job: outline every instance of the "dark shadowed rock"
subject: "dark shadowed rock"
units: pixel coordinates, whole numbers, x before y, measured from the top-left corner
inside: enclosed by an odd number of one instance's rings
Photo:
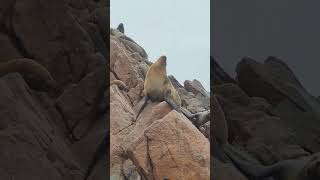
[[[236,69],[237,75],[237,79],[242,89],[251,96],[262,97],[268,100],[271,104],[275,105],[285,99],[288,99],[294,103],[300,108],[306,108],[306,102],[297,91],[290,86],[291,85],[301,88],[301,86],[299,82],[289,68],[284,63],[277,59],[270,57],[266,60],[264,64],[258,62],[245,56],[238,64]]]
[[[273,164],[282,160],[303,158],[313,153],[319,152],[320,108],[319,100],[308,93],[296,77],[291,69],[283,62],[277,58],[273,57],[269,57],[264,63],[260,63],[245,56],[237,66],[237,78],[238,84],[232,83],[227,83],[215,84],[213,91],[214,97],[216,97],[223,111],[228,130],[228,143],[233,147],[239,147],[246,152],[247,158],[265,165]],[[212,142],[215,148],[212,152],[213,157],[220,160],[214,163],[216,174],[213,174],[214,178],[219,179],[230,178],[235,179],[239,179],[243,178],[239,171],[233,172],[229,170],[234,169],[233,164],[224,155],[221,143],[217,143],[217,139],[221,137],[221,129],[225,129],[225,125],[217,123],[213,119],[213,137],[215,131],[218,137],[214,137]],[[213,117],[217,118],[221,113],[215,109]],[[218,81],[216,77],[215,81],[221,82],[221,77]],[[222,168],[229,166],[231,169]]]
[[[20,0],[6,0],[1,2],[0,11],[0,41],[1,47],[0,51],[1,61],[9,61],[17,57],[32,58],[46,68],[58,82],[57,94],[52,97],[46,92],[39,92],[29,88],[29,84],[18,73],[11,73],[0,78],[0,113],[1,117],[0,128],[1,140],[0,179],[29,179],[38,180],[42,179],[55,180],[82,180],[84,172],[91,160],[96,147],[105,130],[107,112],[98,112],[98,106],[105,100],[103,96],[106,82],[106,63],[109,56],[109,18],[107,1],[103,0],[98,2],[91,0],[86,1],[76,0],[67,1],[63,0],[56,1]],[[71,141],[68,135],[69,130],[67,124],[71,123],[80,120],[75,132],[81,135],[86,132],[89,136],[77,142]],[[92,178],[96,180],[105,179],[107,173],[106,169],[108,165],[106,156],[95,168]]]
[[[212,167],[213,169],[211,170],[212,174],[214,180],[235,180],[233,179],[240,180],[248,180],[244,175],[235,168],[232,164],[228,163],[224,163],[219,161],[220,160],[214,159],[213,162]]]
[[[82,168],[76,157],[71,150],[69,146],[69,142],[62,135],[65,130],[62,118],[55,108],[54,103],[45,93],[39,93],[32,91],[18,74],[10,74],[0,79],[0,102],[1,112],[0,110],[1,119],[0,130],[1,134],[0,139],[2,152],[0,156],[1,162],[0,170],[1,172],[1,178],[10,179],[14,174],[15,179],[32,179],[36,180],[45,179],[81,179],[83,172]]]
[[[213,85],[217,85],[225,83],[236,83],[234,79],[229,76],[221,67],[214,58],[210,57],[211,63],[210,61],[211,71],[210,73],[212,73],[211,77],[214,79],[210,80],[213,82]]]
[[[0,33],[0,42],[1,46],[0,51],[0,58],[1,56],[0,62],[4,62],[10,60],[14,58],[18,58],[22,57],[22,56],[17,49],[10,39],[11,38],[7,35],[3,33]]]
[[[92,63],[96,59],[91,59],[90,55],[94,53],[96,48],[90,37],[89,33],[83,28],[70,12],[67,4],[64,0],[58,1],[53,1],[42,3],[36,0],[27,1],[23,0],[21,1],[16,1],[13,6],[12,19],[9,23],[12,28],[11,30],[19,41],[25,52],[24,53],[32,57],[47,68],[59,83],[65,85],[71,82],[77,82],[84,77],[83,75],[94,70],[98,65],[102,66],[103,64],[98,62]],[[95,2],[91,1],[86,6],[90,6]],[[44,19],[46,23],[43,23]]]
[[[63,116],[69,127],[74,128],[75,134],[78,138],[82,136],[88,132],[88,129],[97,118],[99,116],[98,105],[103,99],[103,93],[106,89],[105,68],[102,67],[96,71],[89,74],[82,80],[77,85],[73,85],[66,89],[62,95],[57,99],[57,106]]]
[[[237,66],[237,78],[241,87],[248,95],[253,96],[262,97],[268,100],[274,107],[272,111],[273,114],[281,118],[280,123],[291,128],[296,132],[295,135],[299,141],[300,145],[314,152],[320,151],[320,144],[316,139],[318,138],[320,122],[320,104],[315,97],[309,94],[297,79],[290,68],[282,61],[274,57],[269,57],[263,64],[249,58],[244,58]]]
[[[227,122],[229,126],[234,127],[230,129],[231,133],[236,135],[235,139],[240,143],[244,143],[247,149],[253,154],[265,163],[269,163],[285,157],[297,157],[305,154],[304,150],[295,142],[295,139],[291,132],[286,127],[281,125],[281,119],[277,117],[271,116],[266,113],[264,106],[268,107],[267,103],[259,108],[251,104],[256,100],[249,97],[235,84],[223,84],[225,85],[215,86],[215,91],[223,109],[227,117]],[[287,150],[291,148],[297,150],[288,152]],[[270,142],[274,146],[269,146]],[[272,129],[272,131],[268,130]]]

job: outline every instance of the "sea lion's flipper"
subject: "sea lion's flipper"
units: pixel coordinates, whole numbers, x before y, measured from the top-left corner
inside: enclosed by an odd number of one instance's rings
[[[196,123],[195,122],[193,119],[195,116],[196,118],[196,114],[197,113],[193,114],[189,111],[186,109],[182,107],[181,106],[181,111],[188,119],[192,121],[192,123]]]
[[[121,33],[124,33],[124,27],[123,23],[120,23],[117,28]]]
[[[98,147],[95,153],[94,154],[93,158],[87,169],[84,179],[85,180],[89,179],[88,178],[91,174],[95,166],[101,158],[103,155],[107,154],[107,147],[109,143],[109,131],[107,131],[105,136],[101,142],[98,146]]]
[[[207,111],[198,112],[194,114],[193,114],[195,118],[196,116],[195,124],[198,128],[199,127],[204,124],[208,122],[209,120],[210,122],[210,111],[211,110]]]
[[[137,120],[140,114],[147,104],[147,103],[149,99],[149,97],[148,96],[144,96],[144,102],[139,111],[136,117],[136,121]]]
[[[164,98],[164,102],[165,101],[175,110],[180,113],[182,112],[180,107],[172,100],[174,99],[168,98],[166,95]]]
[[[246,175],[250,177],[258,178],[269,177],[273,175],[275,171],[279,170],[280,167],[279,164],[277,164],[269,166],[265,166],[258,164],[249,162],[240,158],[240,152],[238,152],[229,144],[227,144],[223,146],[224,150],[224,151],[226,154],[232,161],[238,169]]]

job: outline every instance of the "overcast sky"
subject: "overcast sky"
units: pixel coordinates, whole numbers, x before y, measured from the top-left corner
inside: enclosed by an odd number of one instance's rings
[[[168,74],[172,74],[183,85],[184,80],[191,80],[196,79],[200,81],[207,90],[209,90],[210,82],[210,0],[164,0],[160,1],[150,0],[110,0],[111,18],[110,23],[112,27],[116,28],[120,22],[124,23],[125,33],[145,49],[149,56],[149,60],[153,62],[162,55],[167,55],[167,70]]]
[[[212,5],[213,21],[213,36],[211,36],[213,42],[211,53],[227,72],[235,75],[234,70],[237,63],[242,57],[247,56],[252,57],[257,60],[262,61],[269,55],[276,56],[285,61],[291,68],[305,87],[314,95],[320,96],[320,85],[319,81],[320,71],[320,25],[319,21],[320,15],[320,1],[314,0],[307,1],[303,0],[235,0],[214,0]]]

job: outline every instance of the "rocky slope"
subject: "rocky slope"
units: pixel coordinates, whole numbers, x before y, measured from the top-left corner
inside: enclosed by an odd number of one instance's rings
[[[183,115],[174,110],[165,102],[157,102],[149,103],[136,121],[135,120],[136,114],[142,102],[142,93],[144,81],[150,63],[144,50],[131,39],[124,34],[120,33],[117,29],[111,29],[110,46],[110,73],[111,80],[118,79],[123,81],[128,87],[128,92],[122,91],[116,86],[110,86],[110,111],[111,147],[110,151],[111,161],[111,177],[117,179],[127,179],[134,180],[138,179],[161,180],[168,178],[172,180],[184,179],[185,180],[202,180],[209,179],[210,169],[210,150],[209,146],[210,128],[210,122],[203,123],[197,128],[194,124]],[[183,107],[194,113],[196,112],[208,110],[210,105],[210,96],[202,86],[200,82],[196,80],[190,81],[185,81],[183,86],[172,76],[168,77],[178,91],[181,98]],[[167,63],[175,60],[168,57]]]
[[[33,59],[44,66],[58,83],[57,92],[51,93],[34,90],[31,83],[18,73],[11,73],[0,77],[0,145],[0,179],[7,180],[11,179],[20,180],[30,179],[35,180],[78,180],[83,179],[84,170],[88,165],[99,142],[105,133],[106,115],[105,109],[99,110],[100,105],[105,103],[104,94],[106,86],[106,66],[109,55],[109,23],[108,10],[109,4],[105,1],[59,0],[55,1],[33,0],[6,0],[1,2],[0,13],[0,51],[1,63],[19,57],[24,57]],[[101,161],[95,169],[91,179],[106,179],[107,161]],[[68,132],[73,127],[76,137],[71,137]]]
[[[295,159],[319,152],[320,148],[319,136],[320,134],[320,119],[319,115],[320,105],[318,100],[307,92],[296,77],[291,69],[282,61],[275,57],[268,57],[263,64],[245,56],[238,64],[236,69],[237,75],[236,80],[230,80],[230,77],[218,66],[214,67],[213,76],[216,76],[216,83],[213,87],[213,97],[217,100],[215,106],[222,111],[214,111],[212,125],[214,127],[213,134],[214,141],[217,141],[212,152],[215,162],[213,167],[215,180],[242,179],[247,179],[220,150],[223,143],[227,142],[238,149],[249,162],[258,163],[265,165],[273,164],[282,160],[291,159]],[[228,132],[224,135],[222,132]]]

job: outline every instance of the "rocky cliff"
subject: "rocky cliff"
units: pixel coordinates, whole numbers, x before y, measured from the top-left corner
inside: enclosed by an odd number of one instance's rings
[[[134,180],[138,179],[159,180],[167,179],[174,180],[202,180],[209,179],[210,171],[210,150],[209,146],[210,128],[210,121],[205,122],[196,126],[182,114],[175,111],[165,102],[150,102],[146,107],[137,120],[135,119],[138,109],[143,102],[142,97],[142,93],[144,81],[150,63],[144,50],[130,38],[116,29],[111,29],[110,44],[110,74],[111,80],[118,79],[124,82],[127,86],[129,90],[128,92],[120,90],[117,86],[110,86],[110,113],[111,147],[110,151],[111,161],[111,177],[117,179],[127,179]],[[185,81],[183,86],[172,76],[168,76],[174,86],[178,91],[182,101],[182,106],[193,113],[203,111],[209,110],[210,104],[210,95],[205,90],[199,81],[195,80],[191,81]],[[175,59],[168,58],[168,64]]]
[[[0,179],[7,180],[11,179],[20,180],[30,179],[35,180],[78,180],[83,179],[84,171],[90,162],[97,145],[105,133],[106,125],[106,114],[105,109],[98,109],[105,104],[104,93],[106,86],[106,66],[109,55],[109,32],[108,2],[104,1],[59,0],[55,1],[33,0],[6,0],[1,2],[0,13],[0,51],[1,63],[20,57],[30,58],[44,66],[57,82],[57,88],[55,92],[37,91],[32,86],[32,81],[18,73],[10,73],[0,77],[0,150]],[[101,160],[90,179],[105,179],[107,165],[106,161]],[[75,136],[69,135],[72,128]]]
[[[213,76],[216,76],[216,83],[213,87],[213,97],[217,100],[213,107],[219,107],[220,112],[214,111],[212,124],[214,128],[212,137],[219,142],[223,139],[237,149],[248,162],[269,165],[284,160],[301,158],[316,153],[320,151],[320,144],[319,139],[320,131],[320,119],[319,115],[320,105],[318,100],[310,94],[301,84],[290,68],[282,61],[275,57],[268,57],[264,63],[260,63],[250,58],[244,57],[238,64],[236,68],[237,75],[236,80],[232,80],[223,70],[220,66],[214,67]],[[212,152],[215,162],[213,167],[215,180],[242,179],[247,179],[245,175],[238,171],[228,157],[221,151],[222,143],[216,143]],[[227,134],[220,133],[223,128]]]

